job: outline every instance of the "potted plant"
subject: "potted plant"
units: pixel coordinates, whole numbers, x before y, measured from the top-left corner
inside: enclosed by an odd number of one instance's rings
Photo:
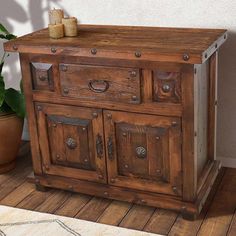
[[[2,72],[5,60],[9,55],[9,54],[4,53],[1,58],[0,63],[0,174],[9,171],[15,167],[15,162],[18,151],[20,146],[24,120],[25,114],[25,104],[24,97],[22,91],[22,85],[21,88],[21,92],[11,88],[6,89]],[[7,29],[0,23],[0,38],[4,40],[10,40],[16,38],[15,35],[9,33]]]

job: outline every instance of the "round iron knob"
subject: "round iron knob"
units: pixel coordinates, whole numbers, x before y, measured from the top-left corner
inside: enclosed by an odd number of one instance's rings
[[[131,71],[130,73],[131,77],[136,77],[137,73],[136,71]]]
[[[43,110],[42,109],[42,108],[39,104],[37,107],[38,112],[39,111]]]
[[[107,118],[110,119],[112,118],[112,115],[111,114],[107,114]]]
[[[14,45],[13,44],[13,48],[12,46],[13,50],[17,51],[15,50],[18,50],[18,46]]]
[[[98,117],[98,113],[94,112],[93,111],[92,115],[95,119],[96,118]]]
[[[51,47],[51,52],[54,53],[56,53],[57,49],[53,47],[52,49]]]
[[[91,54],[96,55],[97,54],[97,50],[94,48],[92,49],[91,50]]]
[[[98,175],[99,180],[100,179],[103,179],[104,178],[103,175]]]
[[[140,146],[136,147],[136,154],[138,158],[143,158],[141,159],[146,158],[147,152],[147,151],[144,147]]]
[[[76,142],[73,138],[69,137],[66,141],[66,144],[69,149],[75,149],[77,147],[77,143]]]
[[[69,89],[68,88],[64,88],[63,90],[64,94],[68,94],[69,93]]]
[[[135,57],[140,58],[142,54],[141,53],[140,51],[136,51],[135,53]]]
[[[162,86],[162,90],[165,94],[166,93],[170,92],[171,88],[169,84],[165,84]]]
[[[188,61],[190,58],[191,57],[187,54],[183,54],[183,59],[184,61]]]

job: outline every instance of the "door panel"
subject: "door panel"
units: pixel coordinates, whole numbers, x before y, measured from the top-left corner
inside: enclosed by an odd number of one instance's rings
[[[180,118],[165,117],[110,111],[105,111],[104,114],[105,133],[107,145],[107,153],[111,155],[107,155],[108,175],[108,182],[113,185],[137,189],[174,195],[182,195],[181,160],[181,139]]]
[[[40,137],[40,145],[42,156],[43,169],[44,173],[74,178],[105,183],[106,181],[106,171],[103,142],[102,110],[97,109],[74,107],[57,105],[43,104],[36,103],[38,122],[38,126]],[[99,136],[100,146],[95,145]]]

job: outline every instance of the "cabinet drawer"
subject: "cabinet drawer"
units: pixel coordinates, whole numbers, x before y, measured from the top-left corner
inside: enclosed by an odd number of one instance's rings
[[[60,72],[61,93],[65,97],[69,97],[82,99],[87,100],[101,100],[114,102],[127,103],[133,103],[138,104],[141,102],[140,93],[140,73],[139,69],[133,68],[126,68],[95,66],[91,66],[71,64],[59,64]]]

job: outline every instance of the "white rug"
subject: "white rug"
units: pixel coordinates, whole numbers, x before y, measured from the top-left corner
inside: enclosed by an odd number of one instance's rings
[[[157,234],[146,233],[144,232],[122,228],[87,221],[65,217],[58,216],[50,214],[41,213],[25,210],[4,206],[0,206],[0,236],[157,236]]]

